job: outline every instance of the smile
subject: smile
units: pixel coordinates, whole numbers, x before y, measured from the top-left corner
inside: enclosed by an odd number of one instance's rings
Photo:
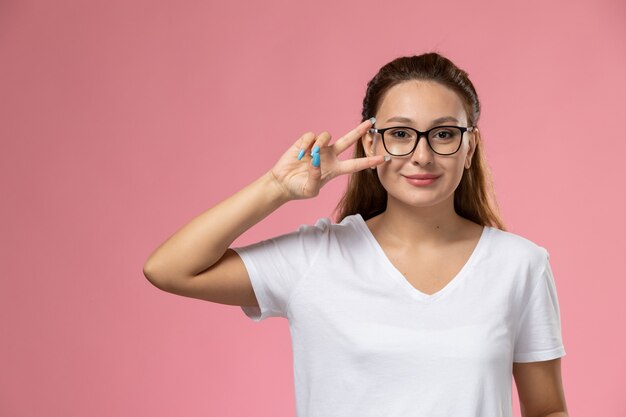
[[[412,178],[404,177],[409,184],[416,186],[426,186],[431,184],[436,181],[439,177],[435,178],[421,179],[416,179]]]

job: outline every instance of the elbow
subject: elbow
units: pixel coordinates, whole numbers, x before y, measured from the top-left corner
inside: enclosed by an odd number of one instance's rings
[[[166,291],[166,286],[164,280],[159,278],[157,270],[150,262],[146,262],[143,267],[143,274],[146,279],[153,285],[159,289]]]

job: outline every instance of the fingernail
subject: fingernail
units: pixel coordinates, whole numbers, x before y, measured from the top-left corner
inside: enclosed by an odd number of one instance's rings
[[[320,147],[319,146],[315,146],[312,150],[311,155],[318,154],[319,154],[320,150]]]
[[[299,160],[303,159],[302,158],[305,154],[305,150],[304,149],[300,150],[300,151],[297,158]]]
[[[376,118],[375,117],[372,117],[368,120],[373,124],[376,122]]]
[[[391,156],[387,155],[385,155],[384,158],[385,161],[389,161],[391,158]]]
[[[320,165],[320,157],[319,153],[315,153],[314,155],[313,153],[313,158],[312,162],[314,167],[319,167]]]

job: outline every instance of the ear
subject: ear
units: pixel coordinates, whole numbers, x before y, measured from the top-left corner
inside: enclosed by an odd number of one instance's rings
[[[468,140],[469,147],[466,159],[466,165],[471,163],[476,147],[478,131],[478,127],[476,127],[473,132],[472,132],[468,135],[469,141]]]
[[[370,133],[369,131],[364,135],[362,136],[360,140],[361,140],[366,156],[374,156],[375,154],[375,148],[377,140],[375,138],[376,134]]]

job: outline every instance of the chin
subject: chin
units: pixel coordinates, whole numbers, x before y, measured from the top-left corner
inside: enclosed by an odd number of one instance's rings
[[[404,204],[417,207],[427,207],[439,205],[449,199],[453,200],[454,196],[454,190],[452,190],[448,193],[442,193],[441,189],[426,187],[417,187],[407,184],[409,188],[402,187],[396,190],[388,191],[388,198],[392,198]]]
[[[413,207],[431,207],[436,206],[443,202],[446,198],[439,195],[435,195],[409,196],[405,195],[400,198],[394,195],[388,194],[388,198],[393,199],[402,204]]]

